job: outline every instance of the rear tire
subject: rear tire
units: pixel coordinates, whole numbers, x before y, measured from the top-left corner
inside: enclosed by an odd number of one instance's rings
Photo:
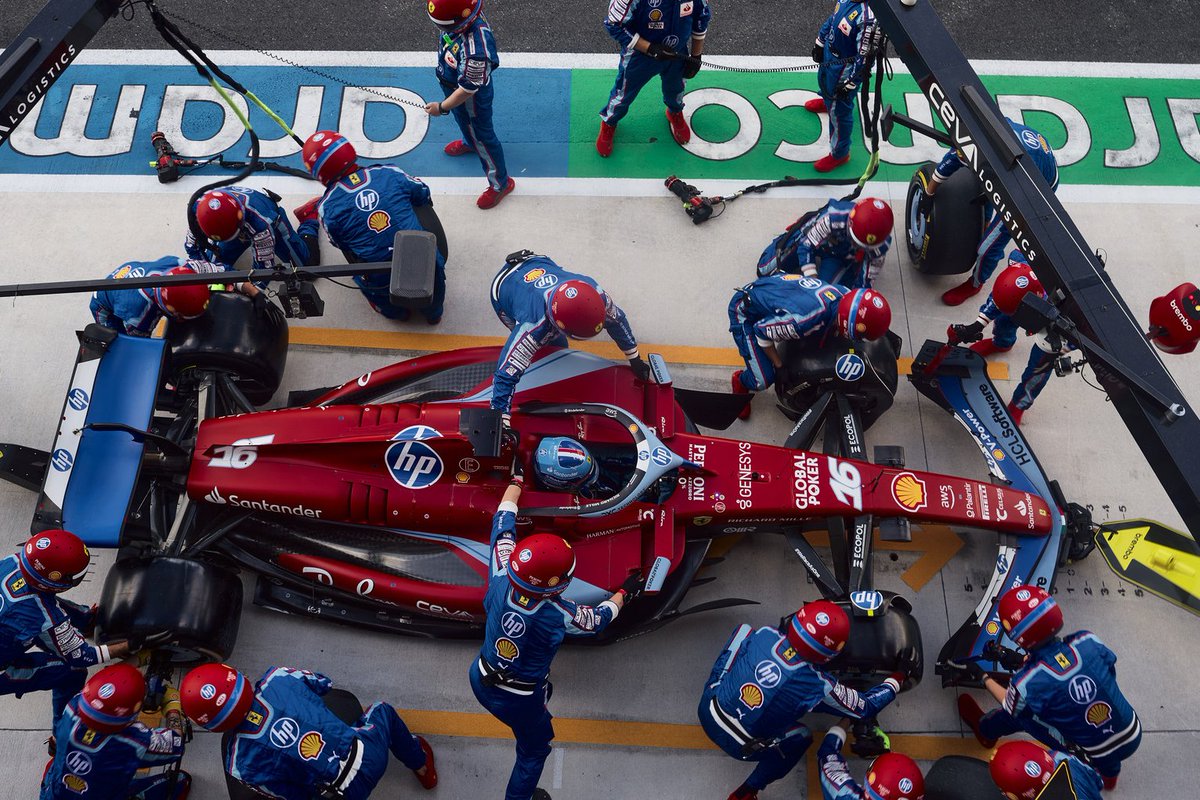
[[[924,191],[919,175],[931,181],[935,165],[927,163],[917,170],[910,182],[907,194],[905,221],[905,233],[908,252],[915,270],[932,275],[948,275],[965,273],[973,268],[987,213],[987,205],[977,200],[983,190],[978,178],[966,168],[958,170],[938,188],[929,219],[923,218],[918,212],[918,202]]]
[[[174,634],[174,643],[167,647],[173,663],[183,664],[226,659],[232,651],[238,635],[243,592],[241,580],[233,570],[194,560],[172,557],[122,558],[110,570],[103,587],[98,625],[103,641],[113,641],[167,630]]]
[[[846,646],[839,655],[828,664],[828,670],[836,674],[839,681],[857,689],[865,689],[877,685],[894,672],[899,652],[910,646],[917,648],[918,653],[923,653],[919,625],[911,613],[911,606],[900,596],[885,594],[885,613],[872,618],[855,617],[848,599],[836,602],[845,609],[851,620],[850,634]],[[916,686],[922,678],[922,671],[906,678],[900,690],[905,691]]]
[[[945,756],[937,760],[925,776],[926,800],[1004,800],[999,790],[991,779],[988,764],[980,759],[962,756]]]
[[[269,401],[281,383],[287,359],[288,327],[283,311],[274,302],[267,302],[265,314],[256,314],[252,300],[240,294],[222,291],[213,293],[208,309],[202,316],[191,320],[172,320],[166,333],[172,350],[168,361],[167,380],[177,385],[188,382],[189,374],[197,370],[209,370],[230,373],[248,400],[258,407]]]

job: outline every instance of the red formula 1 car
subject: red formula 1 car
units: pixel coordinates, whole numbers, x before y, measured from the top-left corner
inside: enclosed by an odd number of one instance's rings
[[[290,407],[256,412],[247,395],[262,401],[275,390],[286,350],[286,324],[274,313],[255,318],[242,297],[216,296],[203,328],[177,325],[166,340],[128,338],[90,326],[84,334],[57,441],[49,453],[3,445],[9,478],[41,491],[33,527],[68,526],[94,545],[123,548],[105,584],[102,629],[111,637],[165,628],[174,631],[180,658],[227,655],[233,644],[242,597],[237,567],[259,574],[256,603],[378,629],[436,637],[480,635],[491,520],[508,479],[514,454],[488,404],[498,348],[477,348],[425,356],[370,372],[333,389],[294,395]],[[697,579],[713,538],[735,532],[785,531],[815,517],[900,518],[984,527],[1022,537],[1042,537],[1052,529],[1052,510],[1039,495],[972,480],[703,434],[693,425],[660,359],[652,359],[656,380],[642,383],[627,367],[577,351],[551,350],[540,353],[516,392],[512,425],[519,433],[516,456],[528,461],[542,436],[566,434],[586,444],[620,490],[594,501],[531,487],[523,496],[521,527],[558,533],[573,543],[579,566],[567,596],[592,604],[606,597],[635,570],[646,575],[646,591],[609,631],[610,638],[652,629],[680,615],[680,601]],[[891,670],[890,658],[870,651],[862,656],[862,671]],[[911,619],[884,649],[920,641]],[[983,519],[971,508],[1005,510]]]

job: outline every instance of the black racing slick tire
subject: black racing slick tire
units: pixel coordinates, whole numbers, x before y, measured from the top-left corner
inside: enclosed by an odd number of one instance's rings
[[[914,173],[907,192],[905,235],[909,256],[916,270],[929,275],[949,275],[965,273],[973,268],[988,209],[979,180],[969,169],[959,169],[938,188],[930,214],[926,217],[920,214],[918,207],[926,184],[932,180],[934,165],[927,162]]]
[[[266,303],[262,312],[256,311],[251,298],[232,292],[213,292],[208,309],[202,316],[191,320],[172,320],[167,329],[167,338],[171,346],[171,355],[168,362],[168,380],[177,385],[199,370],[226,372],[232,376],[238,387],[250,402],[257,406],[267,403],[281,384],[287,359],[288,327],[283,311],[273,302]]]
[[[915,647],[919,653],[923,653],[919,625],[912,615],[909,603],[899,596],[887,595],[886,607],[874,617],[855,617],[848,600],[837,601],[851,617],[850,637],[843,651],[827,665],[828,670],[834,673],[841,682],[856,689],[864,689],[877,685],[895,671],[899,654],[908,647]],[[906,679],[901,688],[904,692],[916,686],[922,678],[922,672],[918,671]]]
[[[988,764],[980,759],[963,756],[946,756],[936,760],[925,777],[925,800],[1004,800],[1002,795],[991,779]]]
[[[864,430],[868,429],[892,406],[898,383],[897,359],[902,345],[900,337],[890,332],[878,340],[853,343],[843,339],[835,339],[817,351],[780,344],[779,352],[784,365],[777,373],[775,388],[780,407],[789,418],[797,420],[826,392],[841,392],[859,413]]]
[[[233,570],[196,560],[171,557],[124,558],[115,564],[106,578],[99,607],[98,628],[102,642],[134,638],[168,631],[172,633],[171,643],[163,648],[170,651],[172,661],[179,664],[197,663],[212,660],[224,661],[231,654],[238,635],[243,593],[242,581]]]

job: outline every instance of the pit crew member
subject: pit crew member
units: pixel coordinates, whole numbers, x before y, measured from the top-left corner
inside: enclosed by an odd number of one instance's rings
[[[976,321],[966,325],[951,325],[947,330],[948,341],[952,344],[960,342],[973,342],[969,348],[984,358],[1011,350],[1016,341],[1018,328],[1011,316],[1016,310],[1027,293],[1034,292],[1044,297],[1044,289],[1025,258],[1019,251],[1013,250],[1009,258],[1009,266],[997,277],[987,301],[981,306]],[[1053,343],[1046,335],[1038,335],[1035,339],[1025,368],[1007,409],[1015,424],[1020,425],[1024,414],[1031,406],[1054,372],[1054,366],[1059,357],[1076,349],[1068,342]],[[981,338],[986,325],[994,323],[993,337]]]
[[[596,606],[577,604],[561,596],[570,585],[575,567],[575,554],[566,540],[551,534],[536,534],[515,540],[516,516],[525,476],[519,454],[514,454],[512,478],[494,517],[491,535],[490,575],[484,601],[486,620],[485,640],[478,657],[468,669],[474,696],[492,715],[511,728],[516,740],[516,760],[506,788],[505,800],[549,800],[549,794],[537,786],[554,734],[548,704],[551,688],[548,678],[551,663],[566,635],[597,635],[617,617],[629,594],[637,593],[641,581],[635,573],[618,592]]]
[[[346,724],[327,708],[322,698],[333,687],[329,677],[304,670],[272,666],[255,685],[241,673],[226,664],[210,663],[192,669],[180,684],[180,699],[184,713],[195,723],[211,731],[231,733],[221,741],[226,774],[263,796],[288,800],[296,798],[336,797],[342,800],[366,800],[387,770],[389,752],[413,772],[423,788],[431,789],[438,784],[433,751],[423,738],[412,735],[392,705],[380,701],[367,708],[354,726]]]
[[[848,719],[843,719],[828,731],[818,751],[817,761],[823,798],[829,800],[923,800],[925,791],[924,778],[918,764],[905,754],[886,753],[873,760],[866,773],[865,785],[859,785],[853,778],[841,750],[847,736]]]
[[[164,315],[177,319],[192,319],[203,314],[210,300],[210,287],[202,284],[144,289],[113,289],[94,292],[89,307],[95,321],[104,327],[129,335],[146,337],[152,334],[159,321]],[[165,256],[155,261],[145,262],[135,261],[127,262],[110,273],[106,278],[115,279],[203,273],[224,271],[223,266],[204,261],[186,260],[173,256]],[[245,284],[246,291],[257,294],[258,288]]]
[[[732,388],[735,395],[764,391],[774,383],[776,371],[783,364],[775,344],[781,341],[796,341],[807,347],[820,347],[834,335],[858,339],[875,340],[887,334],[891,319],[890,307],[883,295],[873,289],[850,289],[825,283],[818,278],[778,272],[760,278],[736,291],[728,307],[731,333],[746,366],[732,374]],[[741,419],[749,418],[751,408],[748,404],[742,411]]]
[[[315,214],[332,244],[341,250],[349,263],[391,261],[395,232],[402,230],[425,230],[413,209],[419,206],[432,206],[431,194],[427,185],[390,163],[360,167],[356,162],[357,154],[352,143],[335,131],[318,131],[307,139],[303,148],[303,160],[310,173],[326,187],[324,194],[295,210],[298,219],[309,219]],[[389,293],[390,275],[384,274],[354,276],[354,280],[373,309],[387,318],[405,321],[410,317],[409,309],[392,304]],[[442,317],[445,292],[445,260],[440,251],[437,255],[433,300],[421,313],[430,325],[437,325]]]
[[[597,151],[603,158],[611,155],[616,127],[626,114],[642,88],[656,75],[660,77],[666,113],[673,139],[680,145],[689,144],[692,132],[683,114],[683,96],[685,80],[694,77],[701,66],[705,39],[711,16],[709,0],[611,0],[604,26],[621,48],[617,74],[608,102],[600,111],[601,124],[596,144]]]
[[[971,274],[963,283],[942,294],[942,301],[949,306],[959,305],[979,292],[995,270],[1011,237],[1002,217],[993,206],[989,206],[990,216],[977,251],[977,258]],[[1028,154],[1033,165],[1041,174],[1053,192],[1058,185],[1058,165],[1053,151],[1041,134],[1031,128],[1006,118],[1018,140]],[[958,150],[951,149],[941,160],[935,169],[930,182],[918,205],[921,215],[927,215],[932,207],[934,197],[940,184],[965,165]]]
[[[52,689],[52,721],[56,727],[67,704],[84,686],[88,667],[127,656],[131,651],[130,643],[123,640],[104,645],[89,645],[84,634],[94,631],[97,615],[97,607],[87,608],[57,596],[81,583],[90,565],[90,553],[81,539],[68,531],[53,529],[33,535],[17,553],[0,560],[0,693],[18,696],[34,691]]]
[[[494,88],[491,75],[500,64],[496,43],[488,22],[482,15],[483,0],[429,0],[428,15],[440,31],[436,74],[445,97],[444,101],[427,103],[426,110],[431,117],[452,113],[463,137],[446,145],[444,152],[451,156],[477,154],[489,186],[477,199],[477,207],[490,210],[515,188],[515,181],[507,171],[503,150],[493,125]]]
[[[804,215],[770,243],[760,256],[757,269],[759,277],[779,271],[818,277],[824,282],[854,288],[870,288],[884,265],[885,256],[892,242],[893,213],[889,204],[877,198],[865,198],[856,202],[832,199],[819,210]]]
[[[767,785],[787,775],[795,767],[813,740],[810,730],[799,719],[815,710],[856,719],[873,718],[896,697],[907,674],[918,670],[919,654],[911,647],[900,657],[896,672],[879,685],[861,693],[842,685],[820,668],[844,649],[851,626],[846,611],[828,600],[817,600],[807,603],[775,627],[738,626],[714,664],[698,708],[699,720],[709,738],[731,757],[757,763],[751,775],[729,795],[729,800],[754,800]]]
[[[178,692],[168,686],[163,707],[166,726],[150,729],[137,720],[147,690],[146,680],[134,666],[121,663],[105,667],[90,678],[80,693],[71,700],[55,730],[57,743],[55,755],[42,779],[40,800],[181,800],[188,795],[191,779],[187,771],[141,776],[135,774],[143,768],[177,763],[183,755],[184,747]]]
[[[1003,707],[984,714],[975,699],[965,693],[959,695],[959,713],[983,746],[991,749],[999,738],[1024,731],[1051,748],[1077,752],[1101,775],[1106,790],[1116,786],[1122,762],[1136,752],[1141,740],[1141,722],[1117,684],[1115,666],[1117,656],[1095,634],[1082,630],[1060,639],[1058,635],[1063,626],[1063,615],[1055,600],[1042,589],[1032,586],[1019,586],[1006,591],[999,603],[1000,620],[1008,636],[1028,653],[1025,664],[1013,674],[1007,691],[990,677],[982,676],[985,686]]]
[[[252,269],[269,269],[274,267],[276,258],[285,265],[310,266],[320,264],[316,217],[302,220],[298,231],[293,228],[286,212],[278,204],[279,197],[268,191],[238,186],[228,186],[206,192],[197,202],[196,215],[200,229],[208,238],[207,242],[197,242],[189,229],[185,239],[185,248],[189,258],[209,260],[231,267],[246,250],[251,249]]]
[[[869,5],[861,0],[837,0],[834,11],[820,28],[811,54],[814,61],[820,64],[818,75],[820,97],[806,102],[804,108],[813,113],[829,113],[829,130],[830,152],[813,163],[817,172],[829,172],[849,161],[851,141],[853,135],[855,95],[861,82],[868,77],[873,55],[880,32],[876,18]]]
[[[1048,752],[1038,744],[1027,741],[1013,741],[1001,745],[996,751],[989,765],[989,771],[993,781],[1009,800],[1035,800],[1060,766],[1064,764],[1070,778],[1076,800],[1101,800],[1101,777],[1090,767],[1073,756],[1054,750]]]
[[[508,256],[506,264],[494,278],[491,289],[492,306],[500,320],[511,332],[501,354],[494,377],[491,407],[506,414],[510,413],[513,394],[521,377],[538,351],[546,346],[567,347],[569,339],[589,339],[605,329],[623,352],[637,375],[644,380],[649,378],[649,366],[641,359],[637,342],[625,314],[591,277],[566,271],[549,258],[526,250]]]

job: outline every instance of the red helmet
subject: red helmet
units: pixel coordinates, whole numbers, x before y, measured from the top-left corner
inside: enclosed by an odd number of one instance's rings
[[[508,576],[512,585],[522,593],[541,596],[559,594],[569,584],[575,568],[575,555],[570,545],[561,537],[551,534],[534,534],[519,541],[509,559]]]
[[[830,661],[844,648],[849,636],[850,620],[845,611],[835,603],[823,599],[806,603],[791,617],[786,634],[790,643],[799,653],[803,659],[811,663],[821,664]]]
[[[237,670],[225,664],[211,663],[194,668],[184,677],[180,685],[180,700],[183,712],[194,722],[211,731],[222,732],[232,729],[241,723],[250,709],[254,699],[254,691],[248,680]]]
[[[853,339],[876,340],[885,335],[889,329],[892,316],[889,304],[882,294],[872,289],[858,289],[850,291],[840,299],[837,310],[838,334]]]
[[[1192,352],[1200,339],[1200,291],[1193,283],[1185,283],[1176,287],[1167,294],[1153,300],[1149,312],[1151,331],[1149,338],[1161,351],[1172,354],[1182,354]]]
[[[992,780],[1009,800],[1034,800],[1051,778],[1055,768],[1054,757],[1038,744],[1024,739],[1005,743],[998,747],[990,763],[989,770]]]
[[[997,278],[992,291],[992,299],[999,310],[1005,314],[1010,315],[1014,313],[1027,293],[1034,292],[1040,295],[1044,292],[1044,288],[1028,264],[1017,262],[1006,268]]]
[[[454,29],[468,24],[480,15],[484,0],[428,0],[427,7],[429,16],[434,23],[445,28]]]
[[[582,280],[568,280],[560,285],[551,295],[549,301],[549,314],[551,321],[571,338],[586,339],[595,336],[603,329],[606,313],[606,306],[604,298],[596,288]]]
[[[65,591],[78,585],[82,580],[90,564],[90,554],[84,542],[74,534],[62,529],[49,529],[34,535],[25,544],[19,553],[19,567],[27,583],[39,591],[56,593]]]
[[[864,198],[856,203],[849,214],[849,233],[853,242],[861,248],[878,248],[890,237],[893,227],[893,212],[889,204],[879,198]]]
[[[183,319],[193,319],[203,314],[211,299],[210,287],[204,283],[194,285],[186,285],[159,287],[154,290],[155,299],[162,310],[174,318]],[[169,275],[192,275],[196,273],[192,268],[182,266],[173,268],[165,274]]]
[[[244,218],[244,210],[241,202],[232,194],[218,189],[207,192],[200,198],[196,210],[197,220],[201,229],[211,240],[224,242],[233,239],[238,233]]]
[[[1021,585],[1008,590],[1000,599],[998,610],[1001,623],[1010,638],[1026,650],[1033,648],[1054,636],[1062,629],[1064,622],[1062,611],[1053,598],[1043,589],[1028,585]]]
[[[106,733],[114,733],[127,727],[138,717],[147,689],[146,682],[141,672],[129,664],[119,663],[105,667],[88,679],[83,688],[77,714],[89,728]]]
[[[867,773],[864,800],[923,800],[925,793],[924,779],[920,768],[916,762],[908,756],[892,752],[880,756],[873,761]]]
[[[314,133],[305,141],[302,151],[302,160],[311,175],[325,185],[333,183],[356,167],[356,150],[348,140],[337,132],[325,130]]]

